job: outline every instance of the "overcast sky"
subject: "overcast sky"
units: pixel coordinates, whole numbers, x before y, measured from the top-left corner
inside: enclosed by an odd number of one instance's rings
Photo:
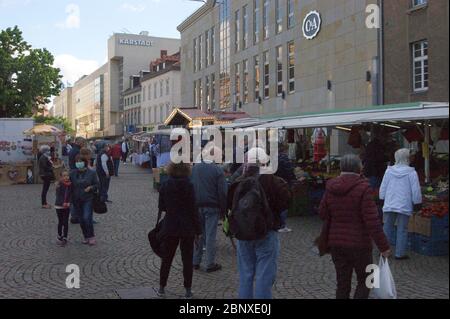
[[[107,61],[107,40],[114,32],[137,33],[148,30],[152,36],[179,38],[179,32],[175,29],[180,23],[202,5],[202,3],[185,0],[74,0],[70,1],[62,0],[0,0],[0,29],[4,29],[18,25],[23,32],[24,39],[36,48],[47,48],[55,57],[55,65],[61,69],[65,82],[74,83],[80,76],[90,73]]]

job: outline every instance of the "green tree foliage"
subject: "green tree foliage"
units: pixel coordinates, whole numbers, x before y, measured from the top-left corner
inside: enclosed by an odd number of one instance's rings
[[[67,134],[72,134],[75,132],[71,125],[70,121],[65,118],[61,117],[37,116],[34,117],[35,122],[39,124],[58,125],[62,125],[62,126],[64,130]]]
[[[46,49],[34,49],[22,38],[22,33],[16,25],[14,28],[8,28],[5,30],[0,30],[0,117],[28,117],[38,112],[40,107],[50,102],[50,97],[60,94],[62,86],[60,70],[53,67],[54,59],[53,55]]]

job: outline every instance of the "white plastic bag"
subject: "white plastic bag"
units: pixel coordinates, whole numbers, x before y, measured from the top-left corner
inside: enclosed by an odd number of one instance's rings
[[[374,287],[373,291],[376,298],[381,299],[397,299],[397,293],[395,283],[389,266],[388,259],[381,256],[379,264],[379,288]]]

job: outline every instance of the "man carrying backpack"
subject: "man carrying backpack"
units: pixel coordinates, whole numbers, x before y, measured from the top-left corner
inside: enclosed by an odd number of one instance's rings
[[[280,248],[277,230],[281,227],[280,213],[288,208],[291,195],[288,185],[284,180],[273,175],[260,175],[261,163],[268,162],[268,156],[262,148],[252,148],[247,154],[247,162],[244,166],[243,174],[230,188],[228,198],[228,206],[231,210],[230,221],[231,231],[238,241],[237,248],[238,265],[240,277],[239,299],[272,299],[272,288],[276,278],[277,270],[277,261]]]

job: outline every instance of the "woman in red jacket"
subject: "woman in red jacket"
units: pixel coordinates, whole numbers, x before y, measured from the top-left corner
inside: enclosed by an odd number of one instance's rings
[[[376,205],[373,198],[373,193],[366,179],[361,176],[362,165],[360,159],[355,155],[345,155],[341,161],[341,176],[328,182],[326,192],[320,206],[320,217],[324,221],[323,236],[326,240],[335,266],[337,278],[337,286],[336,299],[350,299],[351,285],[353,270],[357,275],[358,283],[354,299],[368,299],[371,290],[366,286],[366,268],[369,264],[373,264],[372,245],[373,240],[384,257],[390,256],[390,248],[383,231],[382,224]]]

